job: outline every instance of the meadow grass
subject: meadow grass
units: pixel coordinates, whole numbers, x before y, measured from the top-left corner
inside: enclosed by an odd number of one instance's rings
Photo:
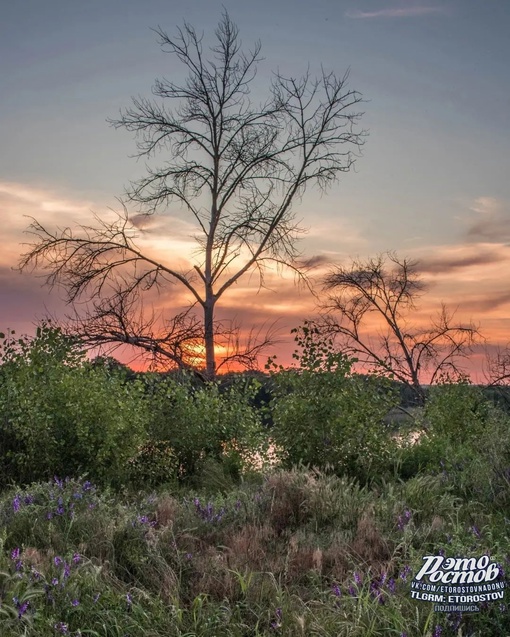
[[[457,555],[489,555],[504,567],[510,558],[506,553],[509,522],[498,509],[462,501],[445,482],[442,475],[419,474],[408,480],[363,487],[356,480],[303,468],[257,473],[222,492],[161,487],[157,492],[122,495],[100,490],[85,479],[59,479],[5,492],[0,499],[0,594],[0,623],[2,636],[88,635],[109,637],[298,635],[335,636],[430,636],[507,634],[510,622],[505,603],[486,604],[477,615],[434,613],[432,604],[410,599],[410,580],[421,566],[423,556],[443,551]]]

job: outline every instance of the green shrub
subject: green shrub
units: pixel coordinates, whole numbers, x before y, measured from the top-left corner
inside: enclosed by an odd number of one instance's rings
[[[256,381],[245,382],[241,379],[222,392],[217,382],[210,382],[198,387],[194,386],[190,375],[184,375],[179,379],[168,377],[162,378],[155,375],[148,375],[145,379],[147,408],[150,414],[148,437],[153,443],[170,446],[177,459],[180,478],[188,478],[200,472],[209,459],[227,460],[233,474],[240,472],[243,455],[263,445],[264,435],[262,428],[260,411],[252,407],[251,400],[257,389]]]
[[[475,439],[482,434],[491,412],[491,406],[480,388],[472,385],[465,381],[455,383],[447,382],[431,387],[425,409],[425,418],[429,425],[431,436],[454,440],[456,444]]]
[[[287,466],[303,463],[322,469],[333,467],[337,473],[345,473],[364,481],[379,477],[388,469],[391,450],[395,447],[383,423],[383,418],[398,399],[385,379],[375,376],[363,376],[352,373],[352,361],[342,354],[335,352],[331,340],[319,341],[318,331],[306,324],[297,331],[296,341],[303,351],[294,355],[300,364],[299,368],[285,370],[281,368],[273,373],[274,385],[274,396],[271,405],[274,426],[270,435],[285,454],[285,462]]]
[[[128,466],[128,475],[131,482],[136,485],[140,484],[150,486],[154,486],[166,483],[170,483],[177,477],[179,461],[174,451],[168,442],[161,441],[151,441],[149,440],[141,445],[138,449],[135,456],[129,459]]]
[[[143,439],[146,422],[143,388],[140,382],[128,382],[121,371],[109,371],[106,367],[91,366],[73,341],[64,336],[59,329],[46,325],[38,329],[35,339],[21,338],[14,345],[9,338],[4,346],[0,378],[0,443],[3,451],[0,461],[0,487],[11,481],[25,484],[55,475],[74,476],[86,472],[95,480],[119,485],[125,478],[126,463]]]

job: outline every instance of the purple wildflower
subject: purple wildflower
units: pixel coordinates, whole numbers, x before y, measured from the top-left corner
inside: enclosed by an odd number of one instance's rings
[[[28,609],[29,605],[29,601],[27,601],[20,605],[18,605],[18,619],[22,619],[20,618],[25,614]]]
[[[370,592],[371,596],[381,604],[383,604],[384,603],[384,599],[382,595],[382,591],[381,591],[377,582],[373,581],[370,586]]]
[[[72,560],[74,564],[78,564],[81,560],[81,557],[79,553],[74,553],[73,556]]]
[[[56,567],[59,567],[63,562],[62,558],[59,556],[55,556],[54,560],[53,560]]]
[[[362,582],[361,575],[356,572],[354,572],[353,575],[355,584],[359,586]]]
[[[275,621],[271,622],[271,627],[276,630],[280,628],[282,624],[281,625],[282,615],[282,609],[278,607],[275,611],[276,619]]]
[[[33,503],[34,501],[34,496],[30,494],[28,494],[28,495],[24,497],[24,503],[28,505]]]
[[[407,509],[405,509],[403,514],[402,515],[398,517],[398,521],[397,526],[399,530],[403,530],[407,525],[410,521],[412,516],[411,511]]]
[[[89,491],[92,489],[92,485],[90,481],[89,482],[88,480],[84,482],[83,487],[82,486],[83,491]]]
[[[433,637],[441,637],[442,632],[442,628],[440,625],[436,625],[435,628],[433,635]]]
[[[57,485],[59,489],[63,489],[64,488],[64,484],[62,480],[61,480],[56,476],[54,476],[54,481],[56,485]]]
[[[59,622],[54,625],[55,630],[56,630],[62,634],[68,634],[68,626],[66,623],[62,622]]]
[[[411,569],[409,565],[406,565],[402,571],[400,572],[399,576],[404,582],[407,581],[407,576],[411,573]]]
[[[71,568],[69,564],[66,561],[64,564],[64,578],[68,578],[69,577],[71,572]]]
[[[12,561],[19,559],[20,555],[20,548],[18,547],[14,549],[13,549],[11,553],[11,560],[14,560]]]
[[[52,580],[52,584],[53,586],[57,586],[59,582],[58,578],[53,578]]]
[[[388,581],[388,590],[389,590],[391,594],[395,594],[396,590],[396,582],[394,578],[390,578]]]
[[[21,503],[21,499],[19,495],[16,495],[13,500],[12,507],[13,505],[13,510],[15,513],[19,511]]]
[[[74,599],[71,603],[73,607],[75,607],[79,605],[80,603],[78,599]]]
[[[12,600],[18,610],[18,619],[22,619],[20,618],[25,614],[28,609],[29,603],[29,601],[24,602],[20,603],[18,598],[15,595],[12,599]]]
[[[462,621],[462,614],[460,611],[452,622],[452,628],[456,633],[459,628]]]
[[[333,593],[336,597],[340,597],[341,595],[341,591],[340,587],[337,583],[333,583],[332,587],[332,591]]]

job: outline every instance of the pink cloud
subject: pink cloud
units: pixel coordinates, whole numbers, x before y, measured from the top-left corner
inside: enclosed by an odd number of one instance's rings
[[[388,8],[375,11],[364,12],[359,10],[349,11],[346,14],[347,17],[355,19],[384,18],[389,18],[414,17],[432,14],[445,13],[445,9],[441,7],[414,6],[416,7]]]

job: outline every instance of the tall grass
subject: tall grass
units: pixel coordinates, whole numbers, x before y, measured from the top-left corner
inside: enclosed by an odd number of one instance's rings
[[[100,491],[86,480],[55,480],[5,492],[0,502],[1,540],[1,588],[0,625],[3,636],[97,635],[109,636],[330,635],[408,635],[499,635],[510,629],[510,619],[504,605],[490,604],[477,615],[458,616],[434,613],[431,604],[410,599],[410,579],[420,566],[424,555],[442,550],[459,555],[489,554],[503,565],[510,561],[504,541],[506,529],[500,511],[481,508],[476,527],[472,507],[448,491],[439,476],[420,475],[408,481],[363,488],[355,480],[304,469],[277,470],[211,498],[206,491],[143,494],[124,498]]]

